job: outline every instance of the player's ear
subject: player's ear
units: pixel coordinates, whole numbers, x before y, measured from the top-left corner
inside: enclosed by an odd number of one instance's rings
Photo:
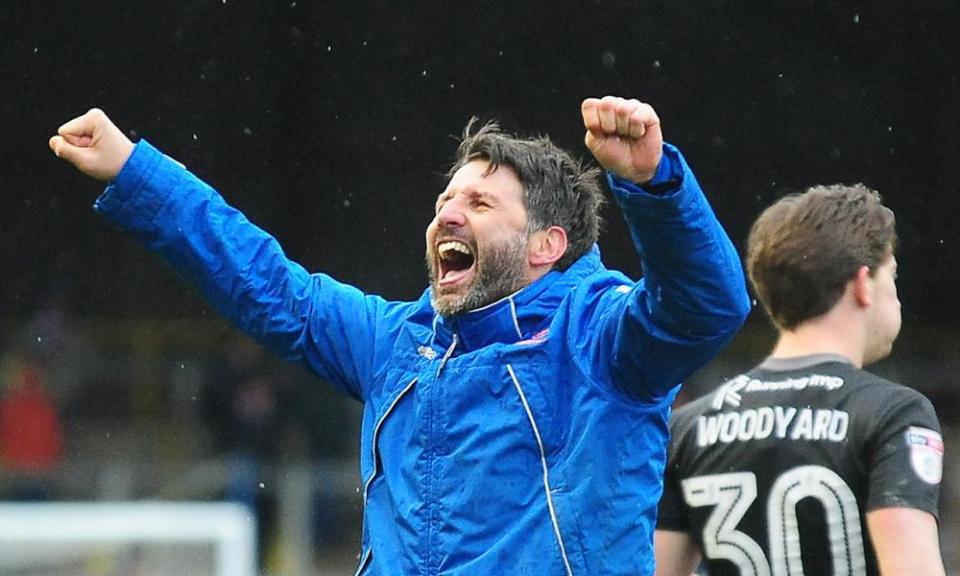
[[[869,307],[872,303],[872,296],[873,280],[869,267],[864,265],[859,267],[856,274],[851,281],[853,288],[853,293],[855,300],[860,307]]]
[[[531,234],[528,244],[528,257],[531,267],[551,266],[565,254],[567,247],[567,233],[561,226],[551,226],[545,230],[541,230]]]

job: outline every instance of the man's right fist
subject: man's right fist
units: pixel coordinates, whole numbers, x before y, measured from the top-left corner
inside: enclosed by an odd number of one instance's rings
[[[67,122],[58,129],[58,135],[50,137],[49,146],[57,156],[66,160],[84,173],[95,178],[106,181],[114,180],[134,150],[134,145],[110,120],[102,110],[94,108],[86,113]]]

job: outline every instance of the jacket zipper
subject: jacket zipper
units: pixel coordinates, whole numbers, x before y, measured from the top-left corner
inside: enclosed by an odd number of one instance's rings
[[[452,355],[458,343],[458,335],[454,334],[450,345],[445,352],[438,366],[436,374],[436,378],[440,379],[439,378],[441,373],[447,362]]]
[[[434,468],[437,458],[437,439],[434,431],[435,419],[436,396],[441,373],[454,352],[459,342],[458,335],[454,333],[450,344],[447,348],[437,367],[434,383],[430,388],[427,413],[429,414],[427,422],[429,429],[427,436],[430,438],[429,447],[427,451],[428,461],[426,476],[428,480],[423,498],[429,511],[427,521],[427,547],[426,568],[428,575],[437,572],[433,566],[435,553],[433,542],[435,534],[436,512],[437,506],[434,496],[435,475]]]
[[[552,525],[560,550],[567,576],[573,575],[559,526],[557,515],[554,507],[545,450],[539,429],[522,388],[511,364],[507,364],[506,366],[516,390],[520,398],[533,431],[539,450],[543,474],[543,483]]]

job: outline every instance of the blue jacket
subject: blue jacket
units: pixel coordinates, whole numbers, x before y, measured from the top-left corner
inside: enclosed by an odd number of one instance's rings
[[[213,189],[142,140],[118,177],[97,201],[96,209],[132,234],[190,279],[220,312],[282,357],[306,366],[364,404],[360,457],[364,512],[360,574],[554,575],[649,574],[653,569],[652,537],[662,484],[670,405],[680,382],[714,356],[740,327],[749,309],[740,261],[677,149],[666,144],[657,180],[674,182],[656,195],[608,176],[642,259],[644,278],[638,282],[603,266],[596,246],[565,271],[553,271],[517,293],[483,308],[446,319],[433,313],[428,290],[415,302],[391,302],[320,274],[311,274],[286,258],[276,241],[227,204]]]

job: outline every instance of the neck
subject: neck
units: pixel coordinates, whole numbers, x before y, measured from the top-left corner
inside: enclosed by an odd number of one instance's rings
[[[835,309],[822,316],[808,320],[791,330],[780,330],[779,337],[771,357],[780,359],[817,354],[838,354],[847,358],[858,367],[862,367],[864,360],[865,334],[856,318]]]

